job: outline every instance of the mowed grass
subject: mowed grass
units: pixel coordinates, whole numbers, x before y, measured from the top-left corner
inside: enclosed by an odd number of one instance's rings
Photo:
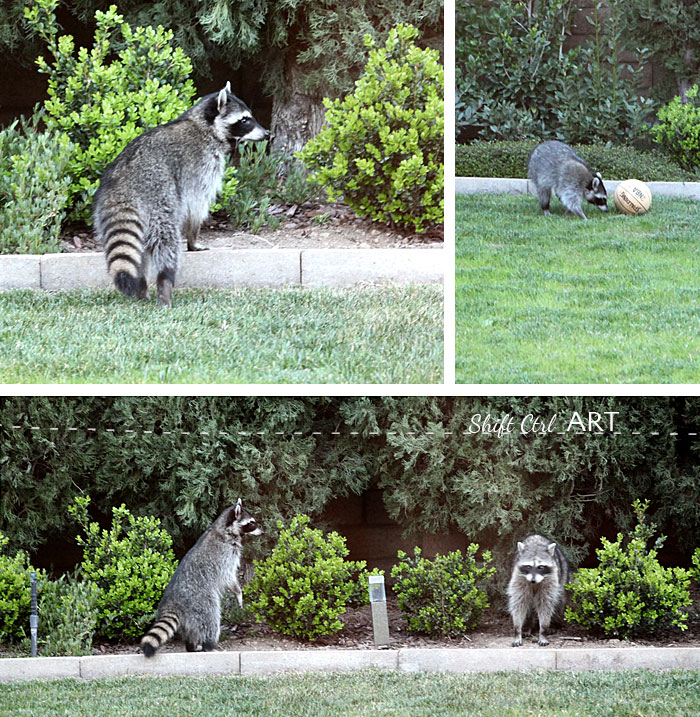
[[[52,295],[37,291],[12,291],[0,294],[0,383],[438,383],[443,376],[443,290],[441,286],[389,286],[354,289],[298,289],[185,290],[174,293],[173,310],[165,310],[153,301],[139,302],[111,290],[81,290]]]
[[[569,673],[561,672],[438,674],[361,671],[352,673],[214,677],[136,677],[87,680],[34,681],[26,683],[0,685],[0,715],[26,715],[65,714],[74,717],[100,715],[244,715],[248,717],[263,715],[303,716],[308,715],[405,715],[416,716],[461,715],[593,715],[600,717],[611,715],[663,716],[700,714],[700,672],[694,671],[650,672],[646,671]]]
[[[534,196],[474,195],[456,197],[456,380],[460,383],[700,383],[700,202],[655,197],[649,214],[630,218],[617,213],[612,203],[607,215],[589,204],[584,206],[589,222],[563,216],[563,207],[553,198],[551,217],[544,217]]]

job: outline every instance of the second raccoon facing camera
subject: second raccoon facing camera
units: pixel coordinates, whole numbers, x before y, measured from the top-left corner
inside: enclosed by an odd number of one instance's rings
[[[528,176],[533,182],[544,214],[550,215],[549,207],[552,191],[557,196],[567,210],[585,220],[587,219],[581,207],[582,198],[603,211],[607,211],[607,193],[600,173],[593,170],[571,147],[560,141],[547,141],[537,146],[530,155],[528,162]]]
[[[553,620],[562,620],[566,599],[564,585],[571,580],[572,575],[568,560],[559,546],[541,535],[530,535],[517,545],[513,561],[511,578],[507,590],[509,611],[513,620],[515,636],[513,646],[522,646],[522,630],[529,616],[537,617],[539,624],[538,645],[543,646],[549,645],[546,635]]]

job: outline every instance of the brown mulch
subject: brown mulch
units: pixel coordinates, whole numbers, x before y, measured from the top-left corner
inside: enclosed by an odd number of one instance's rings
[[[340,202],[330,203],[308,202],[301,205],[271,207],[271,213],[282,219],[282,225],[276,229],[266,227],[256,234],[234,229],[223,214],[215,214],[203,225],[200,235],[200,243],[208,247],[255,248],[392,248],[441,246],[444,239],[443,227],[421,234],[401,231],[376,222],[357,217],[350,208]],[[100,247],[95,239],[92,228],[82,223],[72,223],[64,226],[61,236],[61,251],[68,253],[101,251]]]

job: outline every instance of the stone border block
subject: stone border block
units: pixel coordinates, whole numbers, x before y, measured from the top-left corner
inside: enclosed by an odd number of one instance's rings
[[[526,179],[475,177],[455,177],[455,194],[501,193],[510,193],[517,194],[522,193],[535,194],[533,183]],[[700,182],[645,182],[649,188],[653,196],[665,196],[700,200]],[[616,187],[623,180],[609,180],[604,177],[604,183],[610,199]]]
[[[103,253],[71,253],[67,254],[46,254],[41,257],[41,288],[50,291],[69,290],[90,287],[107,287],[112,283],[107,271],[105,259]]]
[[[6,255],[0,257],[0,290],[23,289],[37,289],[41,288],[41,255]]]
[[[223,652],[181,653],[158,653],[152,658],[147,658],[141,654],[92,656],[80,658],[80,676],[89,679],[137,674],[152,675],[177,676],[181,675],[200,676],[215,674],[240,674],[240,652]]]
[[[700,648],[695,648],[629,647],[631,648],[608,648],[586,649],[565,648],[556,650],[556,670],[582,671],[587,670],[602,670],[606,671],[638,669],[660,670],[679,669],[700,669]]]
[[[516,194],[519,193],[528,193],[529,189],[529,180],[520,178],[499,178],[477,177],[455,177],[455,193],[462,194],[495,193],[507,192]]]
[[[176,288],[203,287],[228,288],[242,286],[254,287],[284,285],[297,285],[301,283],[300,251],[296,249],[213,249],[206,251],[184,253],[183,266],[177,278]]]
[[[345,671],[374,668],[396,670],[398,665],[398,652],[389,650],[310,650],[264,651],[253,650],[241,652],[241,674],[266,674],[280,672]]]
[[[337,287],[348,287],[362,283],[430,283],[443,281],[445,270],[445,254],[441,248],[431,249],[332,249],[304,250],[301,254],[301,284],[306,287],[332,286]]]
[[[0,659],[0,683],[38,679],[53,679],[80,678],[80,657],[31,657],[29,658],[16,658]]]
[[[462,649],[458,648],[436,649],[404,648],[399,651],[399,670],[407,672],[462,672],[509,671],[527,671],[537,669],[555,669],[556,665],[555,650],[531,648],[508,648]]]

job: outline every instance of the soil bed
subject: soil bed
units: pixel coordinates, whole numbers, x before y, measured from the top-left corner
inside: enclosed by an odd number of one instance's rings
[[[273,248],[298,248],[307,249],[330,248],[400,248],[442,246],[443,240],[442,228],[419,234],[401,231],[380,223],[357,217],[347,206],[341,203],[327,203],[309,202],[302,205],[273,208],[282,221],[282,225],[275,229],[264,227],[256,234],[234,229],[223,214],[215,214],[204,224],[200,233],[200,243],[206,247],[252,249]],[[70,253],[100,251],[101,247],[96,241],[91,227],[84,224],[66,224],[61,235],[61,251]]]
[[[344,627],[340,632],[311,643],[279,635],[264,624],[242,624],[232,627],[223,627],[218,649],[227,651],[272,650],[374,649],[371,615],[371,608],[367,607],[349,611],[341,617]],[[512,622],[502,608],[491,608],[485,613],[476,629],[467,635],[451,639],[409,633],[406,624],[394,598],[388,598],[388,614],[392,649],[407,648],[511,648],[512,636]],[[566,624],[550,635],[548,647],[537,648],[536,636],[524,637],[522,649],[587,648],[676,647],[700,647],[700,617],[691,609],[687,631],[673,630],[652,639],[621,640],[598,637],[580,627]],[[93,649],[93,654],[133,654],[139,651],[137,644],[120,644],[97,642]],[[164,652],[185,652],[184,643],[177,640],[160,649]],[[12,657],[25,656],[4,645],[0,645],[0,657]]]

